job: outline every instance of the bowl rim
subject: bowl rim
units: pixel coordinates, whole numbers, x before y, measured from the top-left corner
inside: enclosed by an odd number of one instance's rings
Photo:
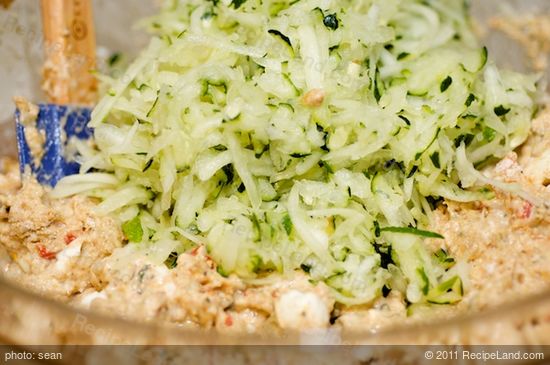
[[[417,343],[413,339],[427,333],[433,333],[434,343],[439,343],[438,334],[475,327],[499,319],[509,322],[519,315],[524,318],[541,308],[550,308],[550,288],[538,293],[500,304],[481,311],[460,313],[449,317],[436,317],[432,320],[387,326],[382,329],[362,332],[344,330],[340,328],[312,331],[285,331],[275,334],[269,334],[264,332],[231,334],[220,332],[216,328],[206,329],[180,327],[167,323],[156,324],[151,322],[138,321],[70,305],[46,296],[19,285],[10,280],[0,276],[0,292],[7,292],[11,298],[37,304],[43,309],[50,309],[64,316],[84,316],[87,322],[99,329],[108,328],[121,330],[128,329],[137,333],[155,336],[166,339],[170,338],[169,344],[192,345],[296,345],[309,344],[343,345],[378,344],[404,345]],[[157,345],[165,342],[146,341],[148,345]],[[130,341],[123,344],[138,344],[142,341]],[[472,345],[481,345],[486,344],[473,342]],[[311,335],[315,337],[307,339],[303,337]],[[10,335],[0,333],[4,338]],[[73,344],[69,339],[66,344]]]
[[[209,330],[183,328],[166,323],[156,323],[137,321],[70,305],[31,290],[4,277],[0,273],[0,293],[7,294],[6,301],[3,296],[0,300],[0,307],[11,299],[19,300],[26,305],[37,305],[42,309],[50,309],[49,314],[69,317],[74,316],[85,316],[89,323],[93,323],[99,328],[110,328],[125,329],[161,338],[171,338],[183,344],[192,343],[235,345],[260,345],[264,344],[275,345],[302,344],[305,334],[294,331],[284,331],[279,334],[254,333],[250,334],[226,334],[219,331],[214,328]],[[420,322],[391,325],[378,330],[359,332],[343,331],[335,338],[344,344],[390,343],[392,339],[408,343],[407,339],[412,339],[428,332],[433,333],[434,341],[438,342],[437,335],[453,330],[460,330],[486,324],[496,320],[509,321],[520,316],[525,319],[537,309],[546,308],[550,317],[550,287],[537,293],[511,300],[480,311],[472,312],[465,312],[441,319]],[[0,128],[11,126],[12,119],[0,121]],[[0,328],[0,343],[9,338],[9,333],[3,333]],[[320,332],[320,341],[324,340]],[[22,324],[31,327],[30,323]]]

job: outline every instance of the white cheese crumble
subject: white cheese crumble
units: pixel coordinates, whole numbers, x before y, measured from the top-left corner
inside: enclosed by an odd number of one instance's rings
[[[329,324],[330,314],[330,310],[319,296],[311,292],[302,292],[295,290],[290,290],[284,294],[276,301],[275,306],[276,317],[281,328],[299,330],[306,328],[310,329],[321,328],[326,328]]]

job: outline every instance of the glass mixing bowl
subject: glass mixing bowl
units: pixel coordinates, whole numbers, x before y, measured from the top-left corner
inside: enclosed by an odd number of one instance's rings
[[[141,344],[145,345],[202,344],[236,345],[251,344],[259,345],[294,344],[496,344],[525,345],[550,344],[550,289],[540,294],[482,312],[429,323],[393,327],[374,332],[355,334],[342,333],[338,331],[298,333],[287,333],[283,336],[257,335],[223,335],[215,332],[186,330],[173,326],[138,323],[76,309],[34,294],[5,281],[0,278],[0,344],[49,345],[74,344]],[[4,81],[0,96],[0,120],[5,120],[0,126],[0,156],[15,156],[15,140],[13,130],[11,98],[14,94],[24,95],[34,100],[45,100],[38,90],[41,43],[38,36],[40,26],[37,3],[17,0],[10,10],[0,10],[0,49],[2,56],[0,63],[0,78]],[[95,0],[99,44],[112,50],[131,52],[139,49],[145,40],[140,33],[128,31],[130,22],[151,12],[151,4],[143,1],[137,6],[135,1],[115,1]],[[481,30],[488,18],[499,10],[510,13],[519,12],[550,12],[550,4],[547,0],[513,1],[478,0],[473,2],[473,13],[480,25],[480,34],[484,35],[491,51],[503,66],[525,69],[527,64],[522,49],[498,34]],[[122,14],[114,21],[112,16]]]

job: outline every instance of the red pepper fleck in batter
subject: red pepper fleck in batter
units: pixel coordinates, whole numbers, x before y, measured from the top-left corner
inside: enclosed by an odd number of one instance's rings
[[[73,232],[68,232],[64,239],[64,240],[67,245],[68,245],[74,241],[77,237],[76,236]]]
[[[41,245],[37,245],[37,247],[40,257],[41,257],[47,260],[52,260],[56,259],[56,257],[57,253],[48,251],[45,246]]]
[[[225,325],[229,327],[233,325],[233,320],[231,316],[230,315],[227,315],[226,319],[225,317]]]

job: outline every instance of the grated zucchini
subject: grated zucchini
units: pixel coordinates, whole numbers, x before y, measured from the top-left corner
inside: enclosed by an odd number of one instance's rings
[[[461,277],[447,277],[455,262],[446,254],[429,252],[422,240],[443,237],[427,230],[434,198],[467,201],[490,198],[486,185],[505,187],[486,178],[473,167],[491,157],[500,158],[526,140],[535,108],[536,78],[498,69],[474,35],[464,3],[456,0],[261,0],[205,1],[201,0],[171,0],[147,23],[154,36],[150,45],[122,76],[107,87],[108,91],[93,112],[91,124],[95,129],[95,149],[81,147],[83,175],[63,179],[53,192],[57,197],[81,193],[101,199],[98,211],[118,215],[130,240],[142,242],[139,249],[155,251],[160,264],[180,249],[204,242],[223,276],[234,273],[248,280],[275,272],[290,273],[301,268],[316,281],[325,281],[333,290],[338,301],[347,304],[367,303],[392,289],[402,291],[410,303],[454,303],[462,297]]]

